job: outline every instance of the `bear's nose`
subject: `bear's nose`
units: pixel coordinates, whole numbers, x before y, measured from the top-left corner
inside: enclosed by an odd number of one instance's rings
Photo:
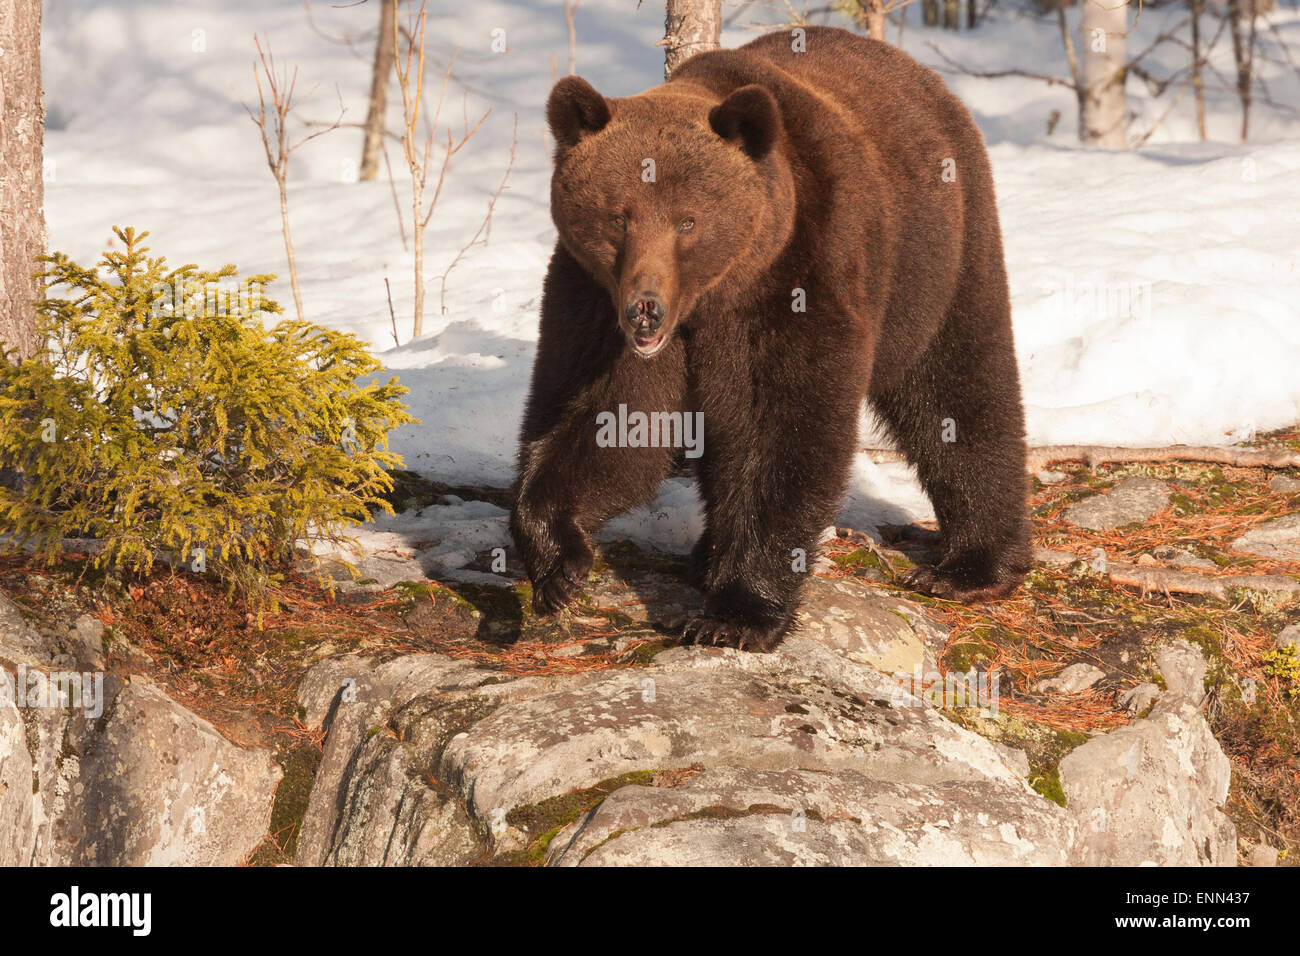
[[[633,297],[625,307],[625,317],[630,327],[637,332],[650,333],[657,331],[662,324],[666,315],[666,308],[662,300],[655,294],[642,292]]]

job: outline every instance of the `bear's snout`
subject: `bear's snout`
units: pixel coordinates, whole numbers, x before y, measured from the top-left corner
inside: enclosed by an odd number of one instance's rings
[[[656,332],[662,325],[667,313],[666,305],[656,294],[648,292],[640,292],[625,307],[625,314],[629,327],[636,331]]]
[[[624,316],[626,327],[634,349],[640,355],[648,357],[658,352],[666,340],[667,334],[663,329],[668,312],[666,304],[658,294],[648,291],[639,291],[633,295],[625,305]]]

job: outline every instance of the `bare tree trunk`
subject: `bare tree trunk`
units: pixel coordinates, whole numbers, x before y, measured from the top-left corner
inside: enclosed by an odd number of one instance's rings
[[[977,25],[978,21],[977,0],[967,0],[967,29],[974,29]]]
[[[387,93],[394,60],[394,26],[396,18],[397,0],[381,0],[379,33],[376,43],[369,108],[364,130],[364,143],[359,177],[363,182],[377,179],[379,162],[382,156]]]
[[[665,49],[665,79],[669,79],[676,67],[694,54],[719,47],[721,26],[721,0],[667,0],[664,43]]]
[[[864,12],[864,18],[868,36],[873,39],[885,41],[886,17],[885,0],[859,0]]]
[[[1200,17],[1204,7],[1204,0],[1189,0],[1191,14],[1192,62],[1192,80],[1199,137],[1201,141],[1207,140],[1207,133],[1204,94],[1200,28]]]
[[[423,200],[423,193],[419,183],[413,178],[412,199],[413,215],[416,226],[414,233],[414,313],[412,339],[417,339],[422,336],[425,293],[423,270],[424,254],[424,231],[420,223]]]
[[[1242,117],[1240,137],[1242,142],[1247,141],[1252,92],[1253,57],[1256,31],[1255,21],[1256,5],[1250,0],[1229,0],[1227,10],[1230,18],[1234,57],[1237,75],[1237,88],[1242,110]],[[1242,22],[1249,18],[1248,31]]]
[[[1077,111],[1077,128],[1079,137],[1082,141],[1084,134],[1084,119],[1086,94],[1078,59],[1063,3],[1057,2],[1056,7],[1059,31],[1069,70],[1073,91],[1076,97]],[[1049,136],[1052,127],[1049,120]]]
[[[866,31],[870,38],[881,41],[885,41],[886,17],[886,0],[853,0],[852,6],[841,8],[850,15],[855,26]],[[900,32],[901,28],[902,17],[900,17]]]
[[[1081,30],[1083,95],[1080,122],[1080,138],[1084,144],[1115,148],[1127,148],[1127,113],[1125,96],[1127,3],[1122,0],[1083,0]]]
[[[32,355],[37,346],[35,301],[40,297],[41,283],[31,277],[38,267],[35,258],[47,251],[43,206],[43,110],[39,50],[42,9],[41,0],[0,0],[0,344],[17,350],[20,359]]]
[[[960,19],[960,0],[943,0],[943,28],[955,30],[959,29]]]
[[[925,26],[932,27],[938,26],[939,22],[939,0],[923,0],[922,4],[923,8],[923,21]]]
[[[1244,85],[1243,112],[1243,119],[1241,137],[1243,143],[1247,140],[1249,116],[1249,111],[1251,103],[1251,86],[1253,74],[1253,63],[1256,46],[1256,33],[1257,19],[1260,14],[1260,10],[1268,0],[1251,0],[1249,5],[1250,21],[1247,39],[1246,60],[1246,77]]]

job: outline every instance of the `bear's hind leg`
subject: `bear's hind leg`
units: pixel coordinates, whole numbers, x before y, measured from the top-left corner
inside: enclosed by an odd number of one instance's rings
[[[1012,592],[1031,565],[1027,520],[1023,410],[1005,284],[989,275],[983,283],[966,278],[938,336],[897,386],[871,396],[875,407],[917,473],[938,517],[944,552],[936,567],[919,569],[911,579],[912,586],[936,596],[964,602],[993,599]]]

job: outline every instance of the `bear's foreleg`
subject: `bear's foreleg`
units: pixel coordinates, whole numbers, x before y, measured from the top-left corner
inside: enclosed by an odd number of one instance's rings
[[[694,575],[702,579],[705,596],[702,613],[685,625],[684,642],[770,652],[794,624],[802,585],[813,566],[821,533],[835,518],[855,447],[862,389],[850,364],[786,353],[775,381],[760,385],[732,409],[705,402],[706,449],[699,473],[706,514],[706,529],[692,556]]]
[[[511,534],[534,589],[533,607],[540,613],[551,613],[572,602],[591,568],[594,556],[589,538],[606,520],[651,499],[673,465],[674,451],[671,447],[649,447],[600,423],[634,411],[648,413],[681,411],[686,384],[681,342],[671,343],[651,362],[632,354],[622,338],[607,294],[597,287],[561,248],[552,260],[543,299],[538,350],[522,433],[510,523]]]
[[[677,396],[654,394],[661,391],[636,373],[650,372],[650,363],[633,358],[642,368],[630,367],[630,374],[595,384],[588,394],[571,400],[564,416],[546,435],[525,444],[510,522],[511,533],[534,587],[534,608],[540,613],[551,613],[571,603],[594,562],[589,537],[610,518],[651,500],[673,466],[672,448],[605,444],[596,437],[605,429],[602,439],[618,435],[619,414],[672,410]]]

